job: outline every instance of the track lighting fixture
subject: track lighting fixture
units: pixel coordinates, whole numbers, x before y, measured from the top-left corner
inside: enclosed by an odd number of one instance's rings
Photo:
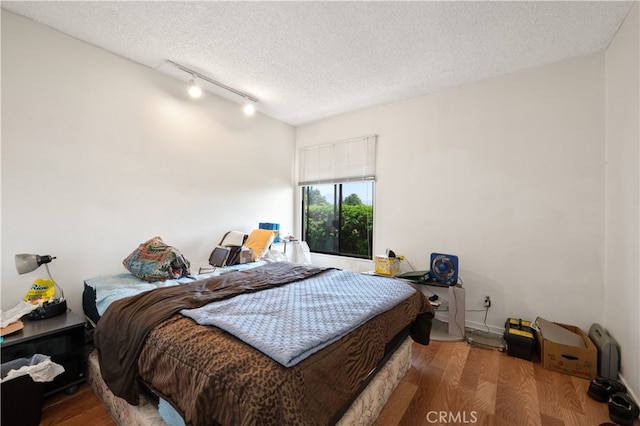
[[[166,61],[181,70],[191,75],[193,77],[189,81],[189,86],[188,90],[190,95],[195,98],[201,96],[202,90],[196,83],[196,79],[198,79],[214,85],[237,95],[243,98],[243,112],[249,116],[255,114],[255,105],[258,101],[257,99],[249,95],[224,84],[216,81],[189,68],[167,59]]]
[[[189,95],[194,98],[198,98],[202,95],[202,91],[200,87],[196,84],[195,79],[195,74],[193,79],[189,80],[188,91]]]

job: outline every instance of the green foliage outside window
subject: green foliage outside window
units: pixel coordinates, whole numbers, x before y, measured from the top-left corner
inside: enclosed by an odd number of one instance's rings
[[[305,192],[304,202],[305,208],[303,216],[304,224],[304,238],[312,252],[335,254],[371,259],[372,247],[373,215],[373,206],[363,204],[358,194],[352,194],[346,197],[339,207],[329,203],[316,188],[311,188]],[[341,208],[342,218],[340,219],[340,206]]]

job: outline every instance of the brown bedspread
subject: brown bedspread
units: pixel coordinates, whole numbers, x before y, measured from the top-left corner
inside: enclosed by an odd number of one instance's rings
[[[118,376],[116,365],[123,365],[135,378],[136,373],[151,388],[159,393],[179,411],[188,425],[290,424],[331,424],[341,415],[341,411],[385,357],[385,346],[410,325],[414,340],[427,345],[433,311],[428,301],[419,290],[414,295],[388,311],[375,317],[340,340],[292,367],[287,368],[218,328],[200,325],[170,309],[162,315],[156,313],[157,304],[150,310],[144,302],[125,301],[122,308],[109,308],[100,321],[100,359],[103,377],[105,366]],[[122,349],[109,348],[112,343],[124,340],[134,332],[125,331],[122,336],[110,331],[116,328],[125,329],[129,321],[118,319],[131,316],[137,307],[150,312],[152,317],[164,317],[147,330],[135,357]],[[181,286],[192,287],[191,292],[220,290],[227,298],[236,292],[227,287],[241,287],[240,292],[257,290],[253,285],[248,287],[249,271],[221,276],[223,283],[208,280]],[[285,269],[295,271],[296,277],[288,282],[319,273],[325,269],[277,264],[270,264],[250,271],[257,271],[258,277],[265,274],[286,277]],[[163,297],[147,295],[160,305],[174,306]],[[275,279],[268,279],[257,286],[264,288],[277,285]],[[110,356],[120,357],[124,362],[110,362]],[[193,294],[180,304],[192,304]],[[185,298],[171,293],[170,298]],[[116,387],[121,384],[116,378]]]

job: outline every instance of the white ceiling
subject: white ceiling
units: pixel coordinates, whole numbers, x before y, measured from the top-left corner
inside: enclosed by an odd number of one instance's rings
[[[27,17],[136,62],[187,81],[191,77],[165,61],[171,60],[259,99],[257,110],[294,126],[362,108],[390,103],[545,64],[605,50],[634,2],[596,1],[486,2],[482,1],[344,2],[193,2],[174,1],[20,2],[2,1],[2,8]],[[209,85],[206,89],[238,102],[243,100],[236,95],[218,91]]]

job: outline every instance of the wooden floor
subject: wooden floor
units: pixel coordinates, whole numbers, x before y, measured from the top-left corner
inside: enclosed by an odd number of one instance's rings
[[[473,346],[463,343],[431,342],[430,346],[413,345],[413,366],[396,389],[380,415],[376,425],[412,425],[454,424],[503,425],[567,425],[584,426],[610,423],[607,404],[595,401],[586,394],[590,381],[544,369],[539,362],[532,362],[508,356],[505,352]],[[640,425],[640,421],[636,420],[634,426]]]
[[[110,426],[115,424],[104,407],[99,399],[94,394],[89,384],[84,383],[79,386],[79,390],[74,395],[67,395],[63,392],[58,393],[49,397],[44,400],[40,426]]]
[[[584,426],[610,423],[607,404],[592,400],[586,393],[590,381],[543,369],[539,363],[522,360],[498,351],[469,345],[463,342],[431,342],[430,346],[413,345],[413,365],[384,408],[376,424],[378,426],[405,425],[463,424],[524,426],[535,425],[569,425]],[[75,395],[57,394],[45,400],[41,425],[74,426],[115,425],[87,383],[83,384]],[[633,426],[640,426],[640,421],[636,420]]]

